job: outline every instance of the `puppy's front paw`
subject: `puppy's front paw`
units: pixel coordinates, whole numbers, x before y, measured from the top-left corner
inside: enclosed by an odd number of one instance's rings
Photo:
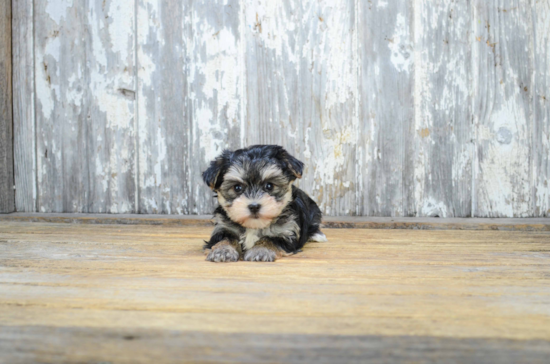
[[[254,247],[245,252],[244,259],[246,261],[255,261],[272,262],[276,260],[277,256],[276,252],[271,249],[264,247]]]
[[[206,260],[213,262],[235,262],[239,260],[239,253],[235,248],[230,245],[224,245],[213,249],[207,256]]]

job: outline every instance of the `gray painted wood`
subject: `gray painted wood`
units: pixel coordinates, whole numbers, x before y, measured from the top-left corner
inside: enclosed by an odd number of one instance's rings
[[[299,185],[315,199],[325,213],[333,215],[356,214],[356,181],[358,125],[356,103],[358,95],[357,84],[357,72],[355,6],[353,1],[332,2],[328,1],[307,2],[293,1],[280,1],[266,2],[251,0],[245,2],[246,40],[247,114],[245,144],[280,144],[306,163],[306,168]]]
[[[415,139],[414,131],[414,50],[412,6],[411,2],[401,2],[373,1],[371,2],[360,2],[359,43],[361,75],[360,123],[359,164],[360,173],[358,182],[361,195],[359,214],[367,216],[415,216],[413,170],[414,164],[413,143]]]
[[[30,212],[36,211],[36,200],[37,196],[36,185],[36,140],[34,106],[35,95],[34,90],[34,47],[33,0],[13,0],[12,5],[13,21],[12,26],[13,80],[14,159],[14,170],[16,185],[15,203],[17,211]]]
[[[474,175],[474,184],[475,192],[473,211],[473,216],[504,217],[524,217],[533,215],[534,211],[531,190],[532,181],[531,172],[531,134],[533,130],[533,101],[532,97],[534,69],[533,48],[532,9],[522,1],[515,0],[497,1],[478,1],[473,2],[474,10],[473,75],[473,122],[476,128],[476,149]]]
[[[391,229],[430,230],[485,230],[545,232],[550,231],[550,219],[544,217],[536,218],[444,218],[422,217],[376,217],[354,216],[324,216],[323,221],[324,229]],[[214,223],[212,214],[204,215],[132,214],[94,214],[72,213],[24,213],[17,212],[0,216],[0,223],[14,222],[87,224],[110,225],[148,225],[212,227]]]
[[[139,2],[138,11],[138,54],[140,86],[138,90],[139,116],[139,159],[140,213],[203,213],[212,211],[214,204],[211,191],[202,182],[201,173],[216,156],[225,148],[235,149],[241,146],[240,133],[242,116],[241,103],[240,25],[240,9],[238,1],[185,1],[180,3],[156,1]]]
[[[11,0],[0,0],[0,213],[13,212],[15,208],[14,197],[13,152],[13,146],[12,142],[13,138],[12,101],[12,77],[11,28]]]
[[[135,211],[135,133],[134,124],[135,102],[135,23],[133,2],[118,0],[109,1],[91,0],[84,3],[75,1],[48,0],[43,2],[35,2],[35,49],[37,164],[38,210],[44,212],[59,212],[63,211],[124,213]]]
[[[531,153],[533,157],[533,177],[534,187],[533,194],[534,208],[533,215],[550,217],[550,95],[550,1],[537,1],[533,3],[534,11],[534,43],[535,71],[534,106],[533,145]]]
[[[244,76],[242,28],[242,10],[243,1],[235,0],[193,0],[191,4],[191,22],[189,26],[188,71],[189,93],[188,102],[189,124],[190,156],[187,168],[189,168],[190,204],[189,212],[194,214],[211,213],[215,205],[212,192],[202,181],[202,173],[213,159],[225,149],[237,149],[243,146],[241,134],[244,111],[242,107],[243,99]]]
[[[471,59],[470,48],[472,20],[468,15],[471,8],[470,1],[441,0],[437,1],[415,1],[415,74],[414,78],[415,118],[414,129],[406,135],[414,137],[414,198],[417,216],[435,216],[439,217],[460,216],[471,216],[472,157],[473,151],[471,123],[471,101],[469,84],[471,84]]]
[[[189,1],[169,2],[158,0],[138,1],[137,12],[138,25],[137,32],[138,87],[137,91],[138,109],[137,127],[139,155],[138,159],[139,213],[189,213],[190,194],[189,189],[189,139],[187,133],[189,129],[189,120],[186,109],[188,104],[187,69],[189,62],[187,58],[188,36],[188,25],[184,17],[189,17]]]
[[[524,217],[550,215],[550,104],[547,93],[550,84],[549,1],[533,1],[527,6],[520,0],[455,2],[450,0],[397,2],[347,0],[343,2],[282,0],[186,0],[182,2],[102,0],[49,0],[37,2],[26,0],[14,4],[14,90],[16,201],[17,211],[208,214],[215,204],[210,191],[201,181],[201,173],[219,152],[257,143],[279,143],[307,164],[303,178],[296,183],[314,197],[327,215]]]

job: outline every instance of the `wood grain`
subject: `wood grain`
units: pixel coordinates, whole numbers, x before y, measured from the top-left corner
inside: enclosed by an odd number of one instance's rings
[[[414,192],[415,210],[418,216],[446,217],[451,216],[471,216],[472,202],[471,190],[473,153],[471,118],[471,37],[472,18],[466,15],[472,10],[470,1],[457,2],[450,0],[441,1],[415,1],[415,89],[414,160]]]
[[[296,183],[318,201],[325,215],[479,217],[537,217],[550,216],[550,159],[548,83],[548,1],[495,0],[390,2],[381,0],[362,1],[232,0],[166,2],[151,0],[124,2],[120,0],[46,0],[38,3],[26,0],[14,4],[14,88],[16,208],[22,212],[85,212],[181,214],[211,214],[215,201],[200,177],[208,162],[224,148],[234,149],[257,143],[279,143],[307,164],[304,177]]]
[[[43,361],[61,363],[88,362],[143,363],[251,363],[299,363],[330,364],[339,362],[352,363],[437,363],[473,363],[482,364],[505,363],[515,364],[520,363],[545,364],[550,351],[548,342],[539,340],[469,339],[415,336],[359,336],[284,334],[210,333],[169,330],[124,328],[120,329],[19,326],[9,327],[0,327],[0,358],[14,364]],[[100,347],[101,351],[93,349]]]
[[[501,217],[524,217],[533,215],[531,160],[531,138],[533,127],[533,78],[534,74],[532,12],[531,8],[516,0],[504,1],[474,1],[474,34],[475,40],[473,48],[473,122],[476,128],[476,147],[474,175],[474,206],[472,214],[476,216]]]
[[[426,217],[422,218],[400,217],[391,218],[383,217],[341,216],[332,217],[324,216],[322,223],[323,227],[330,228],[361,229],[401,229],[424,230],[478,230],[521,231],[550,231],[550,219],[544,218],[434,218]],[[107,214],[41,213],[13,213],[0,216],[0,221],[9,222],[38,222],[61,223],[92,224],[152,225],[199,226],[213,226],[212,215],[169,215],[147,214]]]
[[[190,124],[187,107],[189,103],[187,78],[189,63],[187,58],[188,38],[185,17],[190,10],[189,1],[167,2],[158,0],[137,1],[137,36],[138,88],[137,92],[138,110],[138,145],[139,153],[138,162],[139,177],[137,183],[139,187],[139,213],[189,213],[191,200],[189,173],[189,159],[190,141],[188,135]]]
[[[13,115],[14,137],[14,164],[15,186],[16,190],[15,201],[17,211],[26,212],[35,212],[37,207],[36,172],[36,138],[34,104],[35,99],[34,84],[34,39],[33,0],[12,1],[13,22],[12,26],[13,77]]]
[[[0,213],[13,212],[15,208],[14,197],[13,150],[13,130],[12,107],[12,64],[11,41],[11,0],[0,0]]]
[[[533,199],[534,215],[550,217],[550,96],[550,2],[546,1],[535,1],[533,4],[534,9],[533,13],[534,19],[534,34],[535,80],[535,87],[533,96],[534,100],[534,117],[532,155],[533,167],[532,171],[533,175]]]
[[[245,2],[247,112],[245,144],[282,144],[294,155],[306,164],[302,180],[297,184],[312,196],[327,215],[356,214],[356,199],[356,149],[358,133],[357,106],[357,73],[355,9],[354,1],[348,0],[337,3],[327,1],[309,2],[287,1],[276,1],[264,2],[252,0]]]
[[[323,345],[351,358],[370,353],[379,361],[389,351],[404,354],[403,362],[414,345],[427,345],[426,353],[420,349],[411,351],[421,359],[432,355],[471,355],[480,351],[488,354],[494,363],[503,352],[508,354],[506,361],[526,355],[536,360],[547,357],[550,346],[550,313],[545,303],[550,297],[549,232],[354,230],[324,229],[330,242],[307,245],[302,253],[270,263],[239,263],[217,264],[206,262],[201,247],[212,228],[193,227],[51,224],[0,222],[0,343],[0,359],[12,362],[37,357],[58,362],[104,360],[115,355],[120,362],[128,362],[138,353],[151,352],[143,360],[154,358],[164,363],[177,360],[230,361],[235,357],[256,361],[284,361],[285,347],[294,353],[301,348],[310,363]],[[239,350],[232,345],[238,337],[246,350]],[[193,354],[186,351],[186,344],[199,350]]]
[[[417,136],[413,134],[414,124],[414,50],[412,2],[396,2],[375,1],[360,3],[359,41],[361,74],[361,106],[359,156],[359,189],[361,197],[359,214],[369,216],[416,216],[416,209],[414,199],[414,141]]]
[[[134,125],[135,97],[134,2],[93,0],[87,3],[86,8],[78,1],[47,0],[35,4],[35,69],[36,87],[38,211],[47,212],[101,212],[118,213],[135,211],[135,136]]]
[[[202,181],[202,172],[207,169],[209,163],[225,149],[234,150],[244,146],[242,140],[245,96],[243,92],[244,88],[244,54],[242,14],[244,1],[234,0],[199,0],[190,2],[191,21],[189,25],[189,46],[188,50],[189,68],[189,128],[185,130],[190,141],[190,157],[187,165],[190,190],[189,199],[190,203],[189,214],[208,214],[213,212],[216,202],[210,189]]]

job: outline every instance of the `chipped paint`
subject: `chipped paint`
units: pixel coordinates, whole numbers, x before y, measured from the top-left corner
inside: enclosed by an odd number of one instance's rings
[[[410,33],[408,23],[403,14],[398,14],[396,19],[394,35],[388,40],[388,46],[391,51],[391,57],[390,59],[395,68],[399,71],[410,72],[412,57],[412,46],[410,42]]]
[[[313,196],[326,214],[453,216],[546,216],[550,210],[550,188],[549,75],[548,30],[550,7],[546,1],[503,14],[493,3],[415,0],[401,4],[387,1],[364,2],[229,0],[166,2],[158,0],[93,0],[84,12],[74,0],[48,0],[34,3],[35,17],[34,73],[36,129],[27,131],[36,144],[36,190],[27,191],[38,199],[38,211],[96,212],[209,213],[213,206],[209,190],[199,181],[202,170],[221,150],[256,143],[281,143],[307,164],[299,185]]]

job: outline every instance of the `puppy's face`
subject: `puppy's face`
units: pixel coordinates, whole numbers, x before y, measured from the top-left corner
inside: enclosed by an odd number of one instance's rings
[[[256,146],[232,152],[226,151],[212,163],[209,169],[202,174],[206,183],[216,192],[219,203],[233,221],[246,228],[259,229],[267,227],[283,210],[292,199],[292,182],[301,176],[303,165],[300,161],[289,155],[282,147],[274,146]]]

